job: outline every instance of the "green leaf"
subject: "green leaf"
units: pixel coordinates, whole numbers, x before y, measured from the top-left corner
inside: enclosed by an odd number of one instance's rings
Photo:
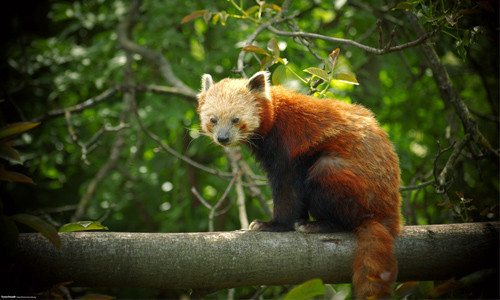
[[[39,122],[20,122],[16,123],[10,124],[4,127],[0,130],[0,139],[6,137],[21,133],[29,130],[39,125],[41,123]]]
[[[274,57],[270,56],[265,56],[261,61],[261,70],[263,70],[270,67],[271,66],[276,62],[276,59]]]
[[[70,232],[78,231],[99,230],[108,230],[108,227],[104,226],[98,221],[80,221],[78,222],[70,223],[62,225],[59,229],[59,232]]]
[[[267,48],[271,52],[274,57],[280,57],[280,52],[278,44],[276,39],[274,38],[273,38],[268,41]]]
[[[309,298],[325,294],[326,289],[321,279],[312,279],[301,284],[297,286],[288,293],[284,298],[284,300],[296,300],[309,299]]]
[[[400,2],[392,9],[395,10],[405,10],[407,11],[413,8],[413,3],[409,2]]]
[[[217,15],[216,13],[212,19],[212,24],[215,24],[213,25],[217,24],[217,23],[220,18],[220,13],[217,13]]]
[[[213,14],[212,12],[207,11],[207,12],[203,14],[203,20],[204,20],[207,25],[210,20]]]
[[[359,85],[359,83],[356,78],[352,75],[345,73],[338,73],[334,75],[334,79],[338,81],[355,85]]]
[[[304,70],[304,71],[318,77],[327,82],[331,79],[329,79],[329,74],[324,70],[315,67],[311,67]]]
[[[328,65],[330,72],[334,72],[333,71],[337,63],[338,58],[340,50],[337,47],[330,55],[329,53],[328,60]]]
[[[334,99],[336,98],[334,94],[328,91],[324,93],[324,96],[327,98]]]
[[[255,53],[267,55],[270,55],[266,50],[254,45],[247,45],[242,48],[242,51],[254,52]]]
[[[183,24],[191,21],[195,19],[205,15],[208,11],[209,10],[199,10],[201,11],[197,11],[186,16],[181,20],[181,24]]]
[[[260,6],[256,5],[255,5],[251,7],[245,11],[245,14],[250,15],[258,10],[259,10]]]
[[[5,143],[0,143],[0,158],[2,158],[9,161],[9,162],[18,164],[22,164],[22,162],[19,154],[14,148],[9,145]]]
[[[263,5],[263,7],[272,9],[278,11],[278,12],[281,11],[281,7],[275,4],[267,4],[267,3]]]
[[[218,13],[217,16],[220,16],[220,21],[221,25],[225,26],[229,15],[228,15],[226,11],[222,11]]]
[[[279,65],[274,71],[271,78],[273,85],[279,85],[283,84],[286,80],[287,76],[287,69],[285,65]]]
[[[33,180],[29,177],[21,173],[5,170],[3,165],[0,165],[0,181],[17,182],[34,184]]]
[[[57,231],[53,226],[44,221],[40,218],[32,215],[26,214],[17,214],[9,217],[15,221],[26,225],[34,229],[38,232],[45,236],[58,250],[61,250],[61,241]]]

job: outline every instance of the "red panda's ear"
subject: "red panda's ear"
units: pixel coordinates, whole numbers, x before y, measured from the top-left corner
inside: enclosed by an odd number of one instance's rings
[[[270,74],[266,71],[260,71],[252,76],[248,81],[247,86],[250,91],[255,94],[260,98],[265,98],[270,100],[270,94],[269,79],[268,79]]]
[[[202,77],[202,85],[201,92],[203,93],[208,91],[214,84],[214,82],[210,74],[203,74]]]

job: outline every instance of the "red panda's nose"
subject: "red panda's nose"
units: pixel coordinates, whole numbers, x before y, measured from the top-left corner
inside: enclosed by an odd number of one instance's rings
[[[221,131],[217,137],[217,141],[221,144],[225,145],[229,143],[230,139],[227,131]]]

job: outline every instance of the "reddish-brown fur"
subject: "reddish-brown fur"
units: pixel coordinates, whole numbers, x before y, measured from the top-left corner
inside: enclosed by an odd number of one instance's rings
[[[304,232],[328,232],[342,230],[353,230],[359,240],[353,267],[353,279],[357,298],[373,298],[391,296],[391,286],[397,275],[397,266],[394,256],[394,238],[400,231],[399,194],[398,189],[400,182],[398,159],[391,144],[370,111],[361,106],[349,104],[334,100],[321,100],[296,93],[281,86],[268,87],[267,73],[259,72],[249,80],[234,80],[233,85],[245,87],[251,94],[237,101],[231,97],[231,91],[224,91],[229,103],[236,103],[235,108],[244,100],[246,107],[255,113],[249,115],[237,110],[229,112],[225,110],[219,116],[211,101],[217,101],[218,105],[225,103],[220,97],[224,85],[213,84],[209,75],[204,75],[204,86],[200,96],[200,117],[204,120],[216,118],[217,124],[202,124],[202,128],[211,128],[210,136],[215,142],[225,145],[247,143],[268,175],[273,194],[274,212],[271,222],[254,221],[250,226],[251,230],[272,231],[298,230]],[[227,125],[226,116],[245,116],[235,125]],[[251,132],[246,132],[246,122],[260,125]],[[210,112],[211,116],[205,116],[203,112]],[[310,214],[316,221],[309,221]]]

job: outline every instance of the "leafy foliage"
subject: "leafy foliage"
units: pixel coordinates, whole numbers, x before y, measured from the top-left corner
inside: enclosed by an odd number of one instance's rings
[[[234,230],[242,227],[236,200],[244,194],[248,219],[268,219],[270,193],[258,166],[245,148],[240,150],[248,169],[247,175],[237,178],[232,175],[231,156],[200,135],[195,98],[175,91],[176,86],[161,74],[166,69],[149,62],[145,56],[127,52],[120,43],[117,28],[127,16],[131,3],[122,0],[37,2],[35,9],[26,10],[21,0],[3,19],[9,20],[3,53],[0,127],[19,122],[37,121],[41,124],[6,141],[0,132],[0,176],[20,174],[18,178],[0,182],[1,216],[2,245],[12,244],[18,234],[14,221],[26,224],[47,235],[57,247],[57,237],[40,222],[57,228],[71,221],[80,206],[85,220],[98,220],[113,231],[190,232],[207,230],[213,221],[214,230]],[[175,76],[194,91],[199,89],[200,74],[211,73],[216,80],[252,74],[258,70],[269,69],[272,73],[272,81],[318,97],[363,104],[373,111],[395,145],[399,156],[404,187],[428,183],[422,187],[402,191],[404,217],[407,225],[498,220],[498,158],[493,160],[476,144],[469,141],[450,171],[441,194],[436,192],[435,177],[445,168],[454,148],[444,149],[467,136],[452,107],[444,101],[432,73],[418,46],[380,55],[349,44],[304,36],[283,36],[263,29],[249,42],[249,37],[270,20],[282,20],[274,26],[281,31],[316,33],[341,40],[352,40],[379,50],[418,39],[405,16],[414,15],[426,31],[435,33],[424,43],[433,44],[455,87],[492,149],[499,148],[498,115],[498,1],[334,1],[292,1],[287,8],[280,3],[233,1],[225,2],[185,1],[144,1],[130,31],[130,40],[167,58]],[[173,151],[210,169],[203,170],[167,152],[142,129],[139,121]],[[282,297],[287,290],[280,286],[258,291],[265,298]],[[255,294],[256,288],[238,288],[235,297]],[[143,293],[137,297],[179,297],[183,292],[165,295]],[[25,185],[20,178],[32,178],[36,185]],[[34,230],[21,224],[20,231]],[[416,285],[406,284],[403,290],[409,290]],[[227,174],[216,176],[210,170]],[[227,189],[233,177],[234,187]],[[193,187],[199,192],[199,197],[192,192]],[[202,205],[200,197],[210,205]]]

